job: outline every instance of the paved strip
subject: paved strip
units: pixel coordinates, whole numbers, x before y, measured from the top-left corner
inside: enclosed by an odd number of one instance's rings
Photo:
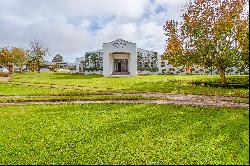
[[[242,103],[226,102],[221,102],[205,101],[199,102],[195,101],[183,100],[100,100],[90,101],[82,100],[84,101],[78,100],[76,101],[65,101],[47,102],[22,102],[18,103],[16,102],[0,103],[0,106],[15,105],[20,105],[39,104],[80,104],[99,103],[121,103],[140,104],[172,104],[183,105],[202,106],[223,107],[238,108],[249,108],[249,104]]]

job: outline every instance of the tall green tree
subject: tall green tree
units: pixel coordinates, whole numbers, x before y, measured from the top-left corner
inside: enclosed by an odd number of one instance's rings
[[[42,44],[38,41],[32,41],[30,42],[31,48],[29,52],[29,65],[33,68],[30,70],[34,70],[34,69],[38,71],[38,73],[40,73],[40,69],[44,64],[44,59],[48,54],[49,56],[49,51],[48,47],[44,44]]]
[[[165,53],[163,57],[175,59],[174,65],[182,64],[183,65],[188,65],[192,64],[207,67],[214,67],[217,69],[223,83],[226,83],[225,72],[227,67],[240,66],[245,66],[249,67],[248,58],[249,60],[248,50],[249,37],[248,28],[249,22],[247,21],[249,16],[245,11],[248,0],[196,0],[188,2],[184,7],[183,22],[176,26],[178,24],[173,21],[167,21],[164,27],[167,38],[167,45]],[[177,45],[174,49],[173,45]]]
[[[56,54],[53,59],[52,62],[63,62],[63,58],[60,54]]]

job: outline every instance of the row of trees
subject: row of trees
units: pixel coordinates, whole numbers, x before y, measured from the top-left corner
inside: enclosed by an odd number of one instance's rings
[[[4,67],[8,69],[10,75],[14,72],[14,66],[18,66],[20,73],[22,73],[23,67],[24,65],[28,65],[30,70],[33,72],[36,71],[39,73],[42,66],[44,66],[44,60],[45,56],[49,55],[49,51],[48,47],[44,44],[42,44],[38,41],[34,41],[30,42],[30,50],[25,50],[21,48],[14,47],[10,48],[6,47],[0,49],[0,67]],[[62,62],[62,56],[59,54],[57,54],[52,61],[55,62]]]
[[[249,14],[247,10],[248,0],[193,0],[184,6],[183,22],[179,22],[172,20],[167,21],[164,27],[166,38],[167,36],[166,50],[163,57],[175,66],[179,66],[183,65],[187,68],[192,68],[193,65],[208,67],[213,67],[217,69],[223,83],[226,83],[225,73],[226,69],[235,66],[241,69],[245,68],[249,68]]]

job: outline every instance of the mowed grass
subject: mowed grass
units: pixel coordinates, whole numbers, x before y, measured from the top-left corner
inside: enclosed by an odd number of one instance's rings
[[[215,81],[219,82],[219,76],[195,75],[149,75],[145,76],[112,78],[103,77],[100,75],[84,75],[76,74],[58,73],[44,72],[39,74],[30,72],[28,72],[21,74],[15,74],[10,83],[0,83],[0,95],[70,95],[74,96],[87,94],[106,93],[128,93],[151,92],[173,93],[184,94],[209,95],[235,96],[242,97],[249,97],[249,89],[247,88],[214,87],[197,85],[192,85],[191,82],[204,81]],[[227,76],[228,81],[236,83],[249,84],[249,76]]]
[[[10,106],[0,107],[0,164],[113,164],[236,164],[249,164],[249,111],[246,109],[238,109],[166,105],[144,104],[59,104],[57,105],[40,105]]]

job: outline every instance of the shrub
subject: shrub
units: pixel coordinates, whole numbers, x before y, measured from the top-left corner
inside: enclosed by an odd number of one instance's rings
[[[0,72],[0,77],[9,77],[11,75],[8,73],[4,72]]]
[[[152,67],[149,71],[153,72],[157,72],[159,70],[158,67]]]
[[[221,79],[207,80],[200,80],[192,81],[190,84],[198,86],[205,86],[216,87],[233,88],[241,88],[248,89],[249,87],[249,82],[248,78],[250,77],[246,76],[240,76],[236,77],[232,76],[234,77],[227,77],[227,81],[226,84],[222,84],[220,80]]]
[[[141,71],[145,71],[145,67],[138,67],[138,70]]]

